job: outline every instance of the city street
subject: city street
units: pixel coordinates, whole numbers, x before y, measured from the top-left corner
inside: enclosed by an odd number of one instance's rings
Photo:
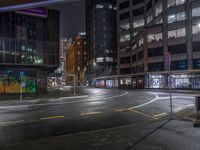
[[[74,98],[69,98],[51,99],[47,101],[36,101],[20,102],[12,104],[11,102],[2,102],[0,108],[0,145],[8,144],[21,143],[38,139],[42,139],[57,136],[100,131],[110,129],[114,129],[126,126],[136,125],[135,130],[140,133],[144,131],[139,129],[142,125],[147,130],[151,125],[151,130],[157,127],[149,123],[158,123],[168,116],[170,113],[169,93],[163,92],[157,92],[141,90],[125,90],[109,89],[87,88],[84,92],[89,94]],[[194,106],[194,98],[195,94],[189,94],[173,93],[173,112],[176,114],[187,108]]]

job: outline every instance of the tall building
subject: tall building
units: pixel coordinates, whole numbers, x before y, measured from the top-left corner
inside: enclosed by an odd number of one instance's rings
[[[59,65],[59,12],[57,11],[44,8],[35,8],[43,13],[39,15],[34,13],[33,11],[26,10],[20,11],[16,11],[0,13],[0,93],[20,93],[20,85],[24,86],[23,87],[23,93],[39,93],[46,92],[47,86],[47,75],[55,70]]]
[[[118,56],[119,66],[118,70],[120,74],[120,86],[126,85],[130,85],[136,88],[168,88],[169,86],[168,70],[169,58],[171,59],[171,66],[172,88],[187,88],[200,89],[200,12],[200,5],[199,0],[118,0],[118,50],[119,54]]]
[[[73,85],[74,83],[74,77],[75,75],[76,85],[85,85],[86,83],[85,78],[86,80],[86,69],[87,71],[86,63],[87,59],[86,46],[86,39],[85,34],[79,34],[76,38],[75,40],[67,50],[66,57],[66,79],[67,85]]]
[[[94,78],[98,77],[114,75],[117,74],[117,40],[116,35],[117,31],[116,26],[117,28],[116,15],[117,11],[116,6],[116,1],[114,0],[86,0],[86,21],[87,43],[87,48],[88,60],[87,65],[89,66],[88,69],[88,74],[90,74],[90,78]]]

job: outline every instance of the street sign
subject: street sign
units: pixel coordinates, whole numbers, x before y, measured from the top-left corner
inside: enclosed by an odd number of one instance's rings
[[[21,78],[22,77],[24,76],[24,72],[22,70],[20,73]]]
[[[26,82],[23,82],[22,80],[21,85],[22,87],[26,87]]]

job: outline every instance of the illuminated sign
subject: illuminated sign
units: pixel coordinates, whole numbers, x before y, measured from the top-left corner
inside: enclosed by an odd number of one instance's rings
[[[48,9],[43,7],[37,7],[37,8],[23,9],[15,11],[18,13],[26,14],[27,15],[31,15],[43,17],[48,17]]]

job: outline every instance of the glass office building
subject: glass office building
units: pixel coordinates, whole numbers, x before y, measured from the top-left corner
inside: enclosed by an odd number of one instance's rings
[[[44,8],[40,8],[45,14],[32,14],[28,11],[18,11],[6,12],[0,13],[0,94],[7,93],[19,93],[21,83],[23,83],[23,93],[36,93],[45,92],[47,87],[47,75],[55,70],[59,65],[59,12],[55,10],[51,10]]]
[[[117,35],[116,30],[117,32],[116,17],[117,10],[116,5],[116,1],[114,0],[86,0],[86,30],[87,34],[86,36],[87,40],[88,58],[89,71],[88,74],[90,74],[90,78],[94,78],[99,77],[113,75],[117,74]]]

